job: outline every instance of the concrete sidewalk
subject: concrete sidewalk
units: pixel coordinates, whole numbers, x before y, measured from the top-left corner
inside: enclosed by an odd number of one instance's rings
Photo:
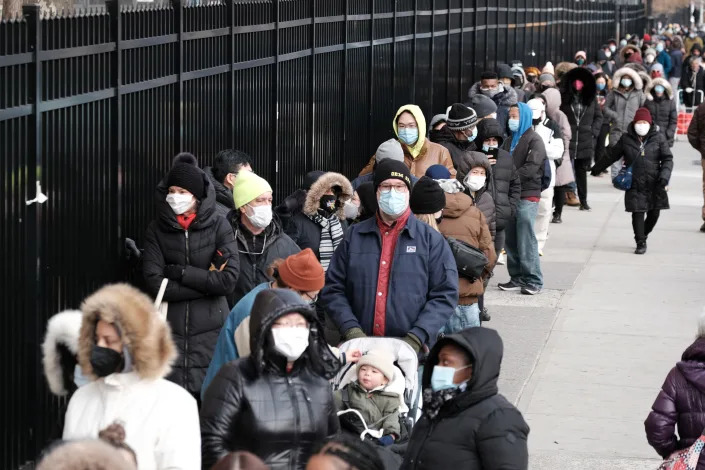
[[[705,234],[699,232],[702,198],[700,157],[687,143],[679,142],[674,148],[674,170],[669,194],[671,209],[664,212],[649,239],[647,255],[635,256],[630,214],[624,212],[623,193],[612,188],[609,177],[589,178],[589,201],[593,209],[589,214],[566,206],[561,225],[552,225],[542,260],[546,288],[541,295],[533,297],[498,291],[495,285],[508,279],[505,269],[498,269],[486,297],[493,319],[486,326],[499,330],[506,344],[500,390],[521,409],[531,427],[530,442],[531,469],[655,469],[658,465],[658,456],[646,442],[643,423],[667,373],[694,338],[697,318],[705,304]]]

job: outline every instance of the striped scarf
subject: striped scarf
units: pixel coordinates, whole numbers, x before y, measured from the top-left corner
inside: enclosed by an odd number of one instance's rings
[[[325,218],[320,214],[308,215],[311,220],[321,226],[321,235],[319,249],[319,260],[324,270],[327,271],[329,264],[334,252],[344,237],[343,230],[339,219],[336,214],[331,215],[330,218]]]

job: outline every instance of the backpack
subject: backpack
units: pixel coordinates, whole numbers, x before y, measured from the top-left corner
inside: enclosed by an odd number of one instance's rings
[[[552,178],[552,172],[549,160],[546,158],[543,165],[543,172],[541,180],[541,190],[542,192],[550,187],[550,185]]]

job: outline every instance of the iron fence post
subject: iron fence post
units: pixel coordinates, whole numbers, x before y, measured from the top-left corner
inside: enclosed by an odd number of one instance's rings
[[[118,259],[122,259],[123,245],[122,245],[124,216],[123,191],[124,180],[123,171],[123,124],[122,83],[123,67],[121,38],[122,34],[122,19],[118,0],[106,0],[106,7],[111,23],[112,39],[115,44],[115,51],[112,57],[113,61],[115,96],[113,101],[112,112],[114,119],[112,130],[113,145],[111,146],[113,153],[113,176],[116,187],[116,193],[113,201],[116,224],[117,247]]]
[[[392,77],[392,98],[391,96],[392,107],[396,106],[395,96],[396,98],[396,62],[397,40],[397,10],[398,0],[393,0],[393,12],[392,35],[392,59],[391,63]]]
[[[463,79],[464,75],[463,71],[464,65],[464,44],[465,22],[465,0],[461,0],[460,25],[459,57],[459,66],[458,89],[457,98],[459,101],[463,101],[463,91]]]
[[[450,1],[447,10],[446,21],[447,25],[446,26],[446,78],[445,82],[446,88],[446,104],[455,102],[455,100],[449,96],[449,89],[448,85],[450,80],[450,67],[451,55],[450,51],[451,45],[451,37],[450,33],[451,27],[451,14]]]
[[[417,45],[418,23],[418,0],[414,0],[414,15],[413,19],[414,23],[413,37],[412,52],[412,102],[416,103],[416,98],[417,60]]]
[[[279,187],[283,182],[279,172],[279,164],[278,160],[279,152],[279,90],[280,45],[280,4],[279,0],[273,0],[273,7],[275,11],[274,48],[274,59],[275,57],[273,84],[272,91],[273,97],[272,101],[274,108],[273,133],[272,146],[273,144],[272,157],[274,165],[274,180]]]
[[[316,80],[316,56],[315,52],[316,38],[316,4],[315,0],[309,0],[311,7],[311,33],[310,37],[311,45],[311,59],[310,68],[311,78],[310,82],[309,111],[309,129],[310,133],[309,140],[309,149],[306,156],[305,165],[307,172],[313,170],[313,165],[315,146],[315,102]]]
[[[183,0],[172,0],[172,4],[174,11],[175,24],[177,37],[176,48],[176,74],[177,82],[176,82],[174,102],[175,106],[175,147],[176,153],[183,151],[183,76],[184,68],[183,59],[184,55],[183,50]]]
[[[235,14],[236,10],[234,4],[235,0],[227,0],[228,15],[229,21],[229,35],[228,40],[229,53],[228,94],[228,104],[227,111],[230,123],[230,148],[235,148],[236,144],[235,135],[236,135],[235,116],[235,112],[236,108],[235,104],[236,98],[235,73],[234,64],[236,59],[235,54],[236,49],[235,46]]]
[[[349,30],[349,0],[344,0],[344,6],[345,10],[344,14],[345,18],[344,33],[343,67],[342,82],[342,130],[341,154],[343,163],[345,161],[346,153],[347,129],[347,116],[348,112],[347,99],[347,92],[348,88],[347,84],[348,58]]]
[[[374,10],[375,6],[375,0],[369,0],[370,10],[370,40],[369,63],[368,88],[368,145],[367,151],[369,153],[373,151],[373,116],[374,94],[374,43],[375,21],[375,14]]]

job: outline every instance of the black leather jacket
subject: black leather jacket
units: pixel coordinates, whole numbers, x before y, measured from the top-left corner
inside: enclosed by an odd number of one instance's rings
[[[252,356],[234,361],[223,366],[206,391],[201,411],[202,469],[209,469],[226,453],[241,450],[252,452],[261,458],[273,470],[285,470],[304,469],[314,444],[338,432],[339,426],[329,380],[341,366],[319,333],[323,331],[316,319],[315,310],[303,302],[299,295],[287,289],[267,289],[257,294],[250,318],[250,329]],[[308,349],[300,359],[295,362],[293,370],[286,374],[286,359],[274,351],[271,344],[270,328],[276,319],[291,312],[299,312],[307,318],[311,326]]]

